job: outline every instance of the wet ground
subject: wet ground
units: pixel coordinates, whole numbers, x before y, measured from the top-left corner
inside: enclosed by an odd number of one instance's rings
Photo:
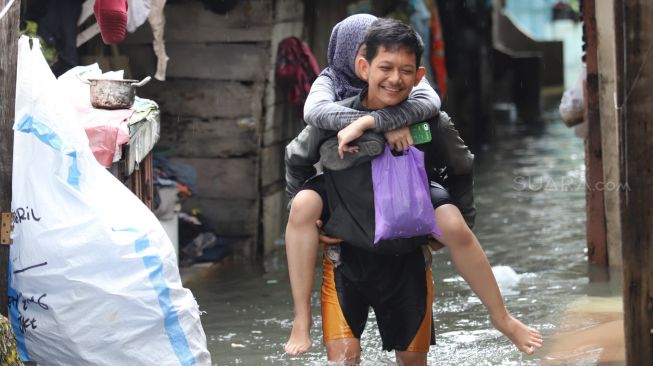
[[[508,340],[492,328],[483,306],[453,269],[446,249],[434,255],[433,271],[437,294],[434,306],[437,343],[429,352],[429,365],[623,365],[623,337],[620,333],[622,321],[619,279],[603,270],[589,267],[586,259],[583,143],[557,118],[555,111],[546,116],[544,127],[534,132],[509,123],[497,127],[497,142],[477,154],[475,188],[478,213],[475,230],[493,266],[510,312],[525,322],[539,329],[545,337],[546,346],[534,356],[521,356]],[[316,276],[313,297],[314,309],[313,350],[302,357],[288,357],[282,351],[290,330],[292,315],[291,300],[284,254],[280,245],[278,253],[259,265],[221,271],[214,278],[192,288],[205,315],[202,319],[214,365],[326,365],[326,352],[321,343],[319,296],[320,279]],[[394,354],[383,352],[372,314],[362,340],[363,365],[393,365]]]

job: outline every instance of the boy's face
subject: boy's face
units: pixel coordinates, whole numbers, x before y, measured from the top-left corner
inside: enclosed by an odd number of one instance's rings
[[[416,68],[416,57],[413,52],[404,48],[400,48],[392,50],[388,50],[384,46],[380,46],[377,54],[373,59],[370,65],[365,59],[359,59],[361,74],[364,80],[368,81],[368,92],[366,100],[366,106],[370,109],[379,109],[399,104],[406,99],[414,86],[416,86],[424,75],[425,71],[424,67]]]

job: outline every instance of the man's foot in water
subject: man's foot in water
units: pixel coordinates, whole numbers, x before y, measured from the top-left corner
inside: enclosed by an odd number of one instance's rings
[[[538,349],[542,347],[543,341],[542,335],[535,329],[529,327],[513,317],[509,314],[505,314],[501,319],[491,319],[494,326],[498,330],[511,340],[520,351],[525,353],[531,355]]]
[[[284,347],[286,353],[294,356],[302,354],[310,350],[312,343],[310,337],[311,317],[310,313],[306,316],[300,316],[296,315],[293,322],[291,333],[289,339]]]

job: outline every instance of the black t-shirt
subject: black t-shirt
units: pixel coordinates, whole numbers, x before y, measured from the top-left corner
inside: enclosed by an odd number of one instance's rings
[[[375,227],[375,212],[371,162],[365,162],[347,169],[336,171],[324,170],[325,182],[330,218],[325,224],[324,231],[330,236],[342,239],[348,244],[371,253],[383,255],[394,255],[410,253],[427,243],[427,236],[406,239],[382,240],[374,245]],[[356,109],[362,109],[359,95],[339,102]]]

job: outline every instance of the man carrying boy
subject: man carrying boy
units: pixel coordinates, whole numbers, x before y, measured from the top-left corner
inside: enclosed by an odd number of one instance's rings
[[[330,218],[325,227],[326,234],[345,240],[340,246],[339,258],[325,257],[323,264],[322,309],[324,338],[329,361],[358,364],[360,360],[360,340],[370,307],[374,308],[384,350],[394,350],[400,365],[425,365],[429,346],[435,342],[432,324],[433,288],[430,265],[430,252],[408,241],[404,244],[414,249],[408,252],[396,255],[377,254],[351,244],[374,230],[374,210],[370,162],[366,162],[344,170],[325,170],[325,177]],[[369,86],[360,95],[342,101],[341,105],[360,110],[374,110],[401,103],[424,74],[424,68],[418,68],[417,61],[423,49],[423,45],[414,30],[400,21],[379,18],[371,27],[364,42],[367,47],[366,59],[359,59],[361,71]],[[348,143],[358,126],[339,131],[340,152],[349,151]],[[323,148],[320,154],[336,154],[335,148],[328,151]]]
[[[431,312],[433,293],[429,250],[424,250],[425,237],[381,242],[372,247],[374,235],[374,205],[370,159],[357,159],[356,165],[343,169],[328,166],[338,154],[358,149],[347,145],[373,127],[374,121],[359,119],[338,132],[336,142],[321,143],[330,136],[321,131],[307,127],[286,149],[287,189],[291,196],[296,186],[293,181],[301,182],[303,168],[312,167],[318,154],[315,150],[321,144],[320,153],[325,169],[326,194],[316,189],[326,204],[328,217],[324,229],[329,236],[345,240],[340,246],[331,246],[323,262],[322,310],[324,338],[329,360],[346,364],[357,364],[360,360],[360,340],[370,306],[374,309],[385,350],[395,350],[401,365],[424,365],[429,346],[434,341]],[[431,199],[442,236],[439,240],[449,248],[452,259],[461,274],[488,309],[493,325],[511,340],[523,352],[531,354],[542,345],[542,337],[537,331],[523,324],[508,313],[486,257],[478,241],[465,224],[460,212],[473,213],[471,168],[473,157],[458,135],[451,121],[441,115],[428,121],[433,132],[433,142],[418,146],[424,150],[429,179],[435,179],[445,168],[451,196],[440,186],[432,186]],[[412,28],[398,21],[383,19],[373,23],[365,39],[366,55],[356,61],[369,87],[356,96],[338,103],[349,108],[368,111],[402,103],[425,72],[417,65],[424,46]],[[362,135],[357,144],[365,143]]]

